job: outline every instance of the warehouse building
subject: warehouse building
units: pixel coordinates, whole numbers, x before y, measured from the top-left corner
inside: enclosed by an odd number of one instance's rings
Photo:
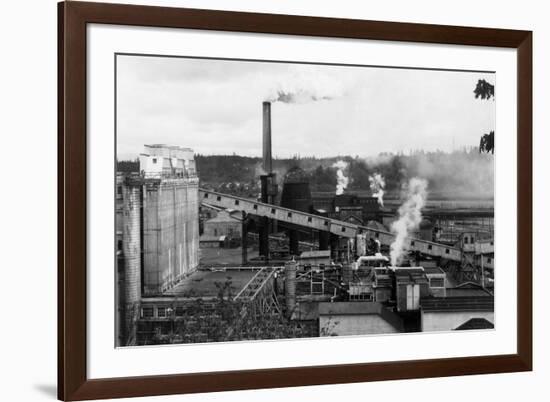
[[[469,329],[489,329],[494,328],[494,296],[490,291],[478,284],[472,283],[464,283],[456,287],[446,289],[446,293],[445,297],[427,297],[421,299],[421,331],[445,331]]]
[[[238,211],[222,210],[217,213],[217,216],[205,221],[203,225],[203,235],[215,237],[226,236],[233,238],[241,238],[242,234],[242,214]]]

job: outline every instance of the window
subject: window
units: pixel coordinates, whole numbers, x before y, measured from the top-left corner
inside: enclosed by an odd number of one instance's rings
[[[123,246],[123,242],[122,240],[118,240],[117,243],[117,249],[118,251],[122,251]]]
[[[290,212],[288,212],[287,217],[290,218],[292,217],[292,213]]]
[[[430,243],[428,246],[428,250],[432,250],[432,246]]]
[[[450,253],[450,250],[449,249],[445,249],[445,253],[448,254]]]
[[[157,307],[157,317],[160,318],[165,318],[166,316],[166,307]]]
[[[217,201],[221,201],[221,196],[217,196]]]
[[[312,221],[312,217],[308,217],[308,223],[311,223]]]
[[[436,288],[440,288],[444,287],[444,278],[430,278],[430,287]]]
[[[357,294],[350,294],[349,299],[352,300],[372,301],[373,301],[373,295],[370,293],[359,293]]]
[[[184,310],[183,306],[177,306],[175,310],[175,315],[178,317],[180,317],[184,315]]]
[[[157,162],[157,158],[153,158],[152,161],[153,164],[156,164]]]
[[[464,238],[464,244],[468,244],[469,240],[469,239],[466,235]]]
[[[255,204],[253,207],[254,210],[257,210],[258,209],[258,205]]]
[[[214,230],[214,236],[217,236],[218,234],[216,227]]]
[[[276,209],[274,208],[271,209],[271,214],[275,214],[276,213]]]
[[[153,311],[153,307],[143,307],[142,310],[142,318],[152,318],[154,315]]]
[[[411,241],[410,244],[411,246],[415,246],[415,241]]]
[[[238,206],[239,204],[239,200],[235,200],[235,205]]]

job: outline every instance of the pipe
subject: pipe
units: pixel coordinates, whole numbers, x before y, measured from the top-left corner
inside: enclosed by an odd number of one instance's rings
[[[244,267],[248,262],[248,257],[247,253],[248,249],[248,225],[247,227],[248,220],[246,212],[242,211],[242,226],[241,241],[242,259],[242,263]]]
[[[285,263],[285,290],[286,312],[287,318],[291,318],[291,317],[296,305],[296,282],[297,262],[293,260],[292,261]]]

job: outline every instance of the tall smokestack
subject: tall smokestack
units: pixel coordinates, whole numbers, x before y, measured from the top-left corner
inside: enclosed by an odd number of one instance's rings
[[[263,164],[263,168],[267,174],[272,173],[272,160],[271,137],[271,103],[265,100],[263,103]]]

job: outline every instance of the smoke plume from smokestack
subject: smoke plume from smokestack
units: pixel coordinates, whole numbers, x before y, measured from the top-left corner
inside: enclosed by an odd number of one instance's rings
[[[380,173],[376,173],[369,176],[370,188],[372,192],[372,196],[377,198],[380,206],[384,206],[383,198],[385,191],[384,192],[385,185],[385,181],[383,177]]]
[[[332,96],[322,95],[318,95],[311,91],[306,90],[302,89],[292,91],[278,90],[276,94],[268,98],[267,101],[271,102],[294,103],[302,103],[313,102],[323,100],[330,100],[334,98]]]
[[[312,71],[306,72],[300,69],[293,70],[291,66],[289,73],[279,79],[275,79],[265,98],[265,101],[292,104],[302,104],[321,101],[329,101],[344,96],[350,88],[351,83],[347,81],[345,77],[340,74],[318,71],[316,72]]]
[[[337,179],[336,191],[336,195],[340,195],[344,193],[344,191],[347,187],[349,182],[349,178],[345,176],[344,171],[347,167],[348,163],[342,160],[339,160],[332,165],[332,167],[337,169],[336,173]]]
[[[396,266],[401,262],[403,254],[405,250],[405,242],[411,231],[417,229],[422,219],[421,209],[424,207],[427,196],[427,180],[416,178],[411,178],[408,184],[406,200],[400,207],[398,211],[399,219],[391,224],[391,230],[396,236],[394,241],[390,247],[390,257],[392,266]]]

